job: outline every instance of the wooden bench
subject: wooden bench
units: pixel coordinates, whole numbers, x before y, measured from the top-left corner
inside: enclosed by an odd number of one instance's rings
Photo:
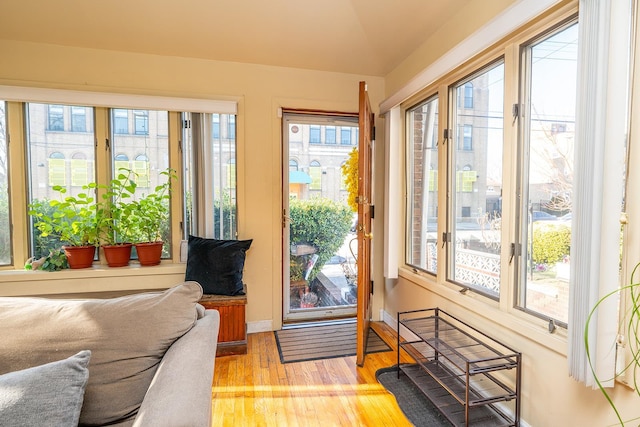
[[[214,309],[219,311],[221,319],[217,346],[216,357],[223,356],[247,353],[247,339],[245,309],[247,303],[247,299],[246,295],[234,296],[229,296],[205,294],[199,302],[207,309]]]

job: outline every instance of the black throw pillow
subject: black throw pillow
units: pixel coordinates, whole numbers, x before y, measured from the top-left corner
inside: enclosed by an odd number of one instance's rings
[[[196,281],[202,286],[204,294],[227,295],[227,296],[244,295],[242,278],[246,252],[250,247],[253,240],[222,240],[203,238],[189,235],[188,251],[185,281]]]

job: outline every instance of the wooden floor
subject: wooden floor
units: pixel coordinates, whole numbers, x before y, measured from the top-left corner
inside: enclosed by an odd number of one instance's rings
[[[285,364],[281,364],[273,332],[248,334],[248,354],[244,355],[220,357],[216,359],[213,389],[212,408],[212,426],[411,426],[400,410],[393,396],[376,381],[375,372],[380,368],[397,364],[395,332],[383,323],[373,323],[372,326],[394,351],[368,354],[363,368],[355,365],[355,356]]]

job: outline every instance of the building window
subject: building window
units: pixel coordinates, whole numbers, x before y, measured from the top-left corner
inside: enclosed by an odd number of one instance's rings
[[[573,171],[576,98],[578,24],[572,24],[536,40],[523,49],[524,76],[528,102],[523,108],[528,111],[521,144],[525,162],[522,177],[522,205],[520,209],[520,236],[522,252],[519,262],[519,276],[520,280],[518,305],[526,311],[564,323],[568,323],[569,297],[569,245],[571,234],[571,221],[548,221],[543,218],[558,217],[572,210]],[[541,285],[555,292],[555,297],[551,298],[540,292]],[[553,241],[554,251],[543,250]]]
[[[473,125],[469,124],[463,124],[461,130],[459,133],[459,150],[469,151],[473,150]]]
[[[408,164],[411,178],[408,183],[409,189],[409,194],[407,210],[407,259],[409,264],[413,266],[435,274],[437,266],[437,230],[438,192],[437,178],[438,150],[437,140],[438,128],[438,97],[433,97],[407,111],[406,116],[406,121]]]
[[[320,126],[311,125],[310,127],[309,125],[309,142],[313,144],[317,144],[321,143],[321,130]]]
[[[354,128],[348,127],[341,127],[341,145],[352,145],[352,129]]]
[[[123,153],[120,153],[114,156],[114,176],[116,176],[120,170],[121,169],[130,169],[129,159],[127,155]]]
[[[474,87],[472,82],[468,82],[464,84],[463,89],[459,92],[458,99],[459,100],[458,105],[459,106],[466,109],[472,109],[474,106],[474,98],[473,100]]]
[[[298,163],[296,160],[290,159],[289,162],[289,170],[292,171],[297,171],[298,169]]]
[[[309,175],[311,178],[311,182],[309,185],[309,190],[322,190],[322,171],[320,163],[317,161],[311,161],[309,168]]]
[[[48,131],[64,131],[64,109],[62,105],[48,105]]]
[[[65,158],[63,154],[59,152],[54,152],[49,156],[48,163],[48,181],[50,187],[57,186],[66,186],[66,165]]]
[[[71,120],[72,118],[71,124],[73,132],[87,132],[86,119],[86,107],[71,106]]]
[[[212,114],[212,138],[216,139],[220,139],[220,114]]]
[[[227,138],[231,140],[235,140],[236,136],[236,116],[234,115],[229,115],[227,120],[228,126]]]
[[[487,190],[488,185],[501,186],[502,176],[504,82],[504,62],[500,61],[475,72],[464,81],[450,87],[452,99],[465,98],[470,87],[486,95],[480,100],[476,100],[469,109],[466,105],[454,109],[451,116],[451,127],[459,130],[458,149],[451,148],[448,153],[453,159],[450,182],[455,186],[450,190],[453,197],[449,200],[450,208],[451,239],[447,243],[448,268],[447,277],[451,281],[493,298],[498,298],[500,294],[501,263],[500,259],[501,247],[500,220],[501,212],[487,212],[487,206],[493,196]],[[470,230],[479,229],[484,231],[478,234]],[[476,131],[473,142],[472,135]]]
[[[91,176],[89,169],[89,162],[87,161],[86,154],[81,152],[73,154],[71,161],[71,186],[81,187],[90,183],[89,177]]]
[[[142,110],[133,110],[134,122],[135,135],[149,135],[149,115],[148,111]]]
[[[128,134],[129,132],[128,127],[129,129],[128,122],[128,110],[120,109],[112,109],[112,129],[115,134]]]
[[[326,126],[325,129],[325,143],[328,144],[336,144],[336,127],[334,126]]]
[[[139,188],[150,188],[150,170],[149,159],[146,154],[141,154],[136,156],[134,161],[132,169],[135,174],[135,178],[136,183]]]

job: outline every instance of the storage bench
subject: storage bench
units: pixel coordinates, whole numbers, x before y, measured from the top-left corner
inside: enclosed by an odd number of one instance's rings
[[[219,311],[220,315],[220,325],[216,357],[221,356],[240,354],[247,354],[247,338],[245,312],[247,301],[246,295],[232,296],[228,296],[205,294],[199,302],[207,309],[214,309]]]

